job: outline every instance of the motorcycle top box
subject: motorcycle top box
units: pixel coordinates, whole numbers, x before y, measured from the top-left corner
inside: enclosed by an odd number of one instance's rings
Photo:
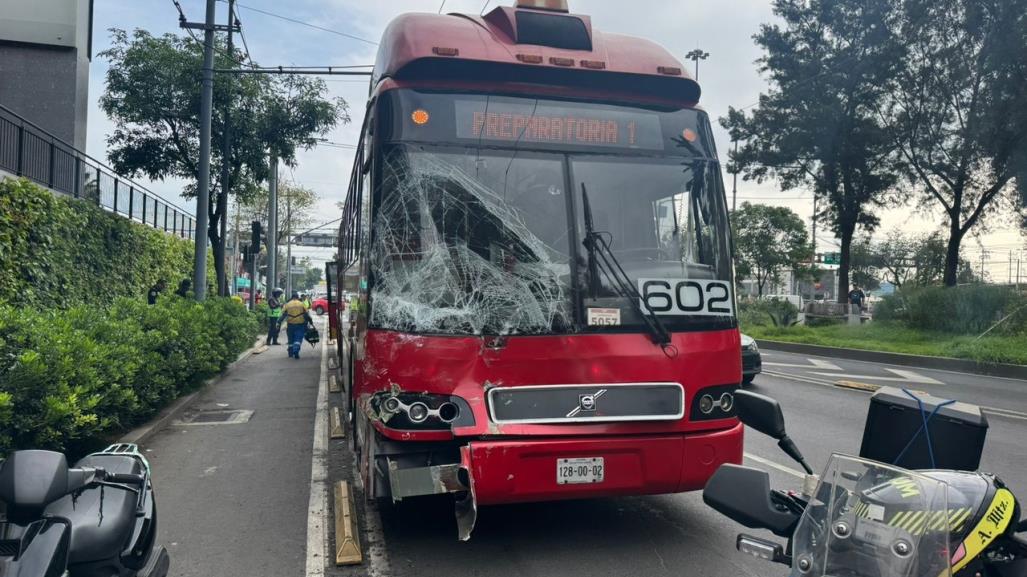
[[[882,387],[871,398],[859,456],[909,469],[947,469],[974,471],[979,467],[988,427],[987,419],[977,406],[938,398],[891,387]]]
[[[169,558],[164,548],[156,544],[156,511],[148,463],[133,444],[118,444],[84,458],[70,469],[63,454],[48,451],[30,450],[12,452],[0,465],[0,502],[5,508],[0,519],[0,577],[165,577],[169,567]]]

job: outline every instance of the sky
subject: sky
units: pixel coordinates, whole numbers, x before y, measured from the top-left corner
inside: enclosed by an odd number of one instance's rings
[[[715,119],[726,114],[729,106],[744,107],[755,103],[767,86],[754,63],[762,54],[751,38],[761,24],[775,22],[769,0],[569,0],[571,11],[591,15],[593,26],[601,30],[649,38],[681,58],[697,46],[711,55],[699,63],[698,80],[702,87],[701,103],[712,119],[721,162],[726,164],[730,141]],[[237,11],[252,59],[261,66],[285,65],[312,66],[372,64],[382,31],[391,19],[404,12],[450,12],[481,13],[486,0],[293,0],[238,0]],[[114,127],[97,106],[109,63],[95,54],[110,46],[109,28],[143,28],[155,34],[178,33],[178,13],[171,0],[95,0],[94,55],[90,70],[87,154],[106,159],[106,138]],[[353,158],[351,149],[321,146],[298,154],[297,167],[281,169],[282,177],[316,191],[321,198],[313,219],[315,225],[339,218],[337,203],[344,199]],[[993,280],[1005,282],[1010,272],[1009,258],[1024,257],[1022,277],[1027,279],[1027,250],[1010,217],[993,219],[987,233],[964,240],[965,255],[978,266],[983,252],[986,272]],[[345,98],[352,122],[339,126],[326,137],[329,141],[351,145],[358,140],[368,89],[365,78],[325,76],[330,95]],[[800,188],[782,192],[776,182],[748,182],[738,177],[736,201],[788,206],[809,222],[812,212],[812,192]],[[895,227],[907,232],[931,232],[943,222],[940,212],[916,209],[912,202],[879,212],[883,224],[873,238],[879,239]],[[178,197],[182,180],[155,182],[139,179],[143,185],[186,208],[195,209],[195,202]],[[818,223],[817,252],[837,251],[837,239]],[[205,0],[179,0],[190,21],[203,20]],[[331,250],[296,248],[293,255],[321,262],[331,256]],[[269,12],[332,30],[324,31],[260,12]],[[218,1],[218,22],[226,21],[227,3]],[[509,4],[514,0],[487,0],[488,9]],[[724,175],[729,201],[732,197],[732,175]]]

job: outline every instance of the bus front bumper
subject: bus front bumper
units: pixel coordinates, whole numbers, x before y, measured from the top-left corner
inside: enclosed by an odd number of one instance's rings
[[[701,489],[712,474],[722,463],[740,463],[742,459],[743,425],[736,424],[730,428],[709,432],[618,437],[588,437],[549,439],[484,440],[471,442],[461,448],[460,466],[444,465],[423,468],[418,490],[390,470],[393,499],[422,494],[457,492],[464,496],[456,502],[459,535],[462,540],[468,539],[475,522],[479,505],[648,494],[674,493]],[[569,463],[602,463],[601,480],[595,473],[584,479],[562,479],[557,467]]]

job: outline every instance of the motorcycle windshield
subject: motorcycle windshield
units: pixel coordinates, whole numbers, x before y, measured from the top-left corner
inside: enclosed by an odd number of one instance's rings
[[[795,532],[792,577],[945,577],[950,575],[950,525],[949,488],[944,482],[915,472],[855,457],[833,455],[825,470],[816,491]]]

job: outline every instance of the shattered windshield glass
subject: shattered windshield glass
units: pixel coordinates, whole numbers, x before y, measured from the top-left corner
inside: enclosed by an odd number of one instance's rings
[[[735,327],[729,236],[723,188],[706,114],[696,110],[652,108],[489,94],[457,94],[400,89],[386,92],[379,106],[378,139],[384,144],[377,150],[369,262],[370,322],[373,327],[418,333],[471,335],[548,334],[588,331],[637,331],[649,323],[640,315],[658,315],[669,330],[704,330]],[[586,247],[582,186],[591,198],[594,232],[604,239],[631,286],[614,284],[606,271],[589,265],[598,258]]]
[[[570,253],[563,164],[561,156],[511,151],[430,149],[422,146],[396,146],[385,154],[379,206],[374,219],[375,240],[371,255],[373,289],[372,326],[415,332],[462,334],[533,334],[563,332],[571,328]]]

